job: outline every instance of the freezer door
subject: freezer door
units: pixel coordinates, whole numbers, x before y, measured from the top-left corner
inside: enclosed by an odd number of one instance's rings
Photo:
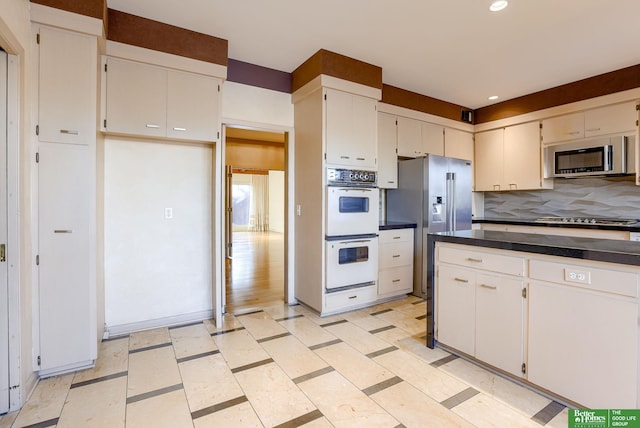
[[[447,192],[447,183],[446,179],[449,168],[448,158],[429,154],[425,160],[426,164],[425,169],[425,176],[426,180],[423,187],[425,193],[423,210],[429,234],[430,233],[442,232],[447,231],[447,206],[449,203]]]

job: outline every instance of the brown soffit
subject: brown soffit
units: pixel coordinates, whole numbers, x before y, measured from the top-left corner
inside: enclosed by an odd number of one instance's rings
[[[610,72],[552,88],[502,102],[475,110],[475,124],[484,123],[528,113],[570,103],[597,97],[640,87],[640,65],[633,66]]]
[[[108,9],[108,27],[107,36],[109,40],[190,58],[220,65],[227,66],[228,62],[228,41],[223,39],[174,26],[118,11],[113,9]]]
[[[281,71],[260,66],[228,58],[227,81],[239,83],[248,85],[287,93],[291,93],[291,73]]]
[[[462,121],[462,115],[463,111],[471,111],[468,108],[406,90],[389,85],[383,83],[382,94],[382,102],[388,104],[402,107],[458,121]]]
[[[322,74],[357,83],[382,90],[382,68],[371,64],[329,51],[321,49],[301,65],[292,72],[292,91],[294,92],[318,76]]]
[[[103,21],[106,17],[106,13],[107,7],[106,0],[84,0],[80,1],[76,0],[31,0],[32,3],[40,4],[46,6],[99,19]]]

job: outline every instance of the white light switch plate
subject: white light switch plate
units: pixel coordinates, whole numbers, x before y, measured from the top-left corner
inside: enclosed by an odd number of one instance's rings
[[[165,219],[172,219],[173,217],[173,215],[172,208],[166,208],[165,207],[164,212]]]

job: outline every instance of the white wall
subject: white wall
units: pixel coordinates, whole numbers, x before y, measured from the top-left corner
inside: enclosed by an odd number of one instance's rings
[[[212,250],[211,246],[212,226],[211,205],[212,191],[213,147],[209,145],[137,140],[108,137],[105,142],[105,202],[105,281],[106,323],[111,334],[128,330],[154,326],[147,321],[158,320],[158,325],[210,316],[212,305]],[[165,220],[165,208],[173,209],[173,218]]]
[[[285,175],[284,171],[269,171],[269,225],[270,231],[281,233],[284,233],[285,227]]]
[[[290,94],[255,87],[227,81],[222,85],[222,110],[221,115],[224,123],[234,123],[233,119],[243,122],[252,122],[256,123],[289,127],[293,127],[293,122],[294,112]]]

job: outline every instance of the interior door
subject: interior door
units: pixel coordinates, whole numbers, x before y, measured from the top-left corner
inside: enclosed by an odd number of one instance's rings
[[[231,165],[226,165],[225,184],[225,240],[226,258],[231,259],[233,255],[233,242],[232,231],[233,209],[233,205],[232,182],[233,182],[232,169]]]
[[[9,408],[9,346],[8,285],[8,271],[6,259],[7,227],[7,111],[7,54],[0,49],[0,414],[6,413]]]

